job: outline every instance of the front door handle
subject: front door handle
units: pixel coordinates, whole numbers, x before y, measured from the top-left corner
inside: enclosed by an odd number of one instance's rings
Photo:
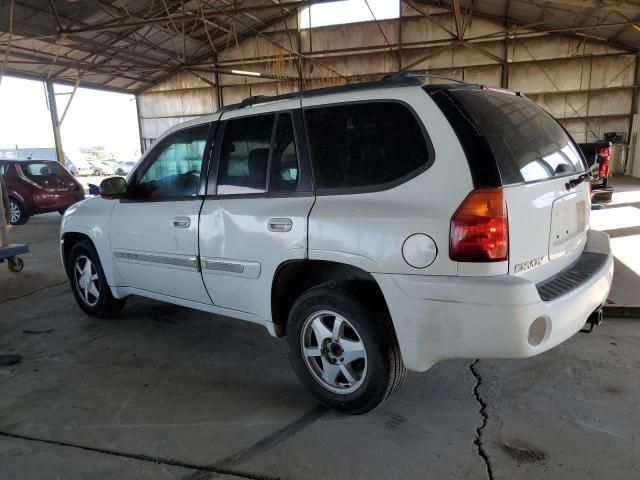
[[[176,228],[189,228],[191,222],[189,217],[174,217],[172,220],[173,226]]]
[[[276,232],[287,232],[291,231],[292,227],[292,220],[288,218],[271,218],[268,222],[268,227],[269,231]]]

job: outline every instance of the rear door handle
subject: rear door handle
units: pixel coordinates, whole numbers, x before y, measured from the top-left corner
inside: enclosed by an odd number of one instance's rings
[[[292,227],[292,220],[288,218],[273,218],[268,221],[268,227],[269,231],[276,232],[287,232],[291,231]]]
[[[176,228],[189,228],[191,223],[189,217],[175,217],[172,219],[173,225]]]

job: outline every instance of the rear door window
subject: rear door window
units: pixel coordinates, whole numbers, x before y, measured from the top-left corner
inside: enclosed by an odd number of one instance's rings
[[[290,113],[283,113],[278,115],[272,150],[269,187],[270,192],[284,192],[293,190],[298,186],[299,168],[292,116]]]
[[[534,182],[583,171],[585,167],[582,158],[573,141],[557,121],[531,100],[517,95],[486,90],[464,88],[466,89],[451,89],[444,93],[456,108],[447,110],[446,100],[438,99],[442,91],[432,95],[448,117],[457,133],[468,156],[478,156],[481,149],[468,145],[475,139],[484,138],[497,165],[502,185]],[[485,157],[481,162],[488,162]]]
[[[227,120],[224,131],[220,154],[217,195],[257,194],[269,192],[276,193],[290,192],[297,188],[299,181],[299,164],[292,115],[289,111],[276,114],[268,114],[238,118]]]
[[[41,163],[27,163],[20,166],[21,172],[28,177],[34,180],[36,180],[42,177],[53,176],[68,176],[68,172],[59,164],[56,162],[43,162]]]
[[[267,171],[275,114],[254,116],[228,120],[225,127],[220,156],[217,193],[221,195],[264,193],[267,188]]]
[[[425,135],[414,114],[403,104],[396,102],[366,102],[322,107],[312,107],[305,110],[305,118],[316,184],[319,190],[378,189],[390,187],[407,179],[417,172],[427,168],[432,160]]]

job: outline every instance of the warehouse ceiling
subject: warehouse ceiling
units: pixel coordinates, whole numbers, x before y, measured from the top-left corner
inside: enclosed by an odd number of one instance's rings
[[[186,71],[198,76],[205,72],[217,71],[230,73],[216,67],[216,54],[227,47],[251,36],[259,35],[270,26],[288,21],[287,29],[297,29],[294,14],[301,8],[315,2],[299,0],[0,0],[0,72],[27,77],[54,80],[119,91],[139,92],[180,71]],[[453,27],[452,42],[464,42],[466,25],[475,17],[493,18],[504,23],[504,31],[495,33],[495,38],[524,36],[544,32],[553,35],[577,36],[587,41],[603,42],[635,52],[640,48],[640,2],[636,0],[621,1],[593,0],[406,0],[404,11],[416,15],[414,6],[428,12],[433,7],[434,11],[450,10]],[[289,54],[296,54],[289,45],[278,45]]]

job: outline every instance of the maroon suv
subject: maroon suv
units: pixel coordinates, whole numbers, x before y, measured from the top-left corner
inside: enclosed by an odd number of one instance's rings
[[[0,159],[0,173],[4,179],[10,200],[9,205],[10,223],[16,225],[27,223],[30,216],[37,214],[57,211],[62,214],[69,206],[85,198],[83,187],[57,162],[46,160],[26,160],[14,159],[8,160]]]

